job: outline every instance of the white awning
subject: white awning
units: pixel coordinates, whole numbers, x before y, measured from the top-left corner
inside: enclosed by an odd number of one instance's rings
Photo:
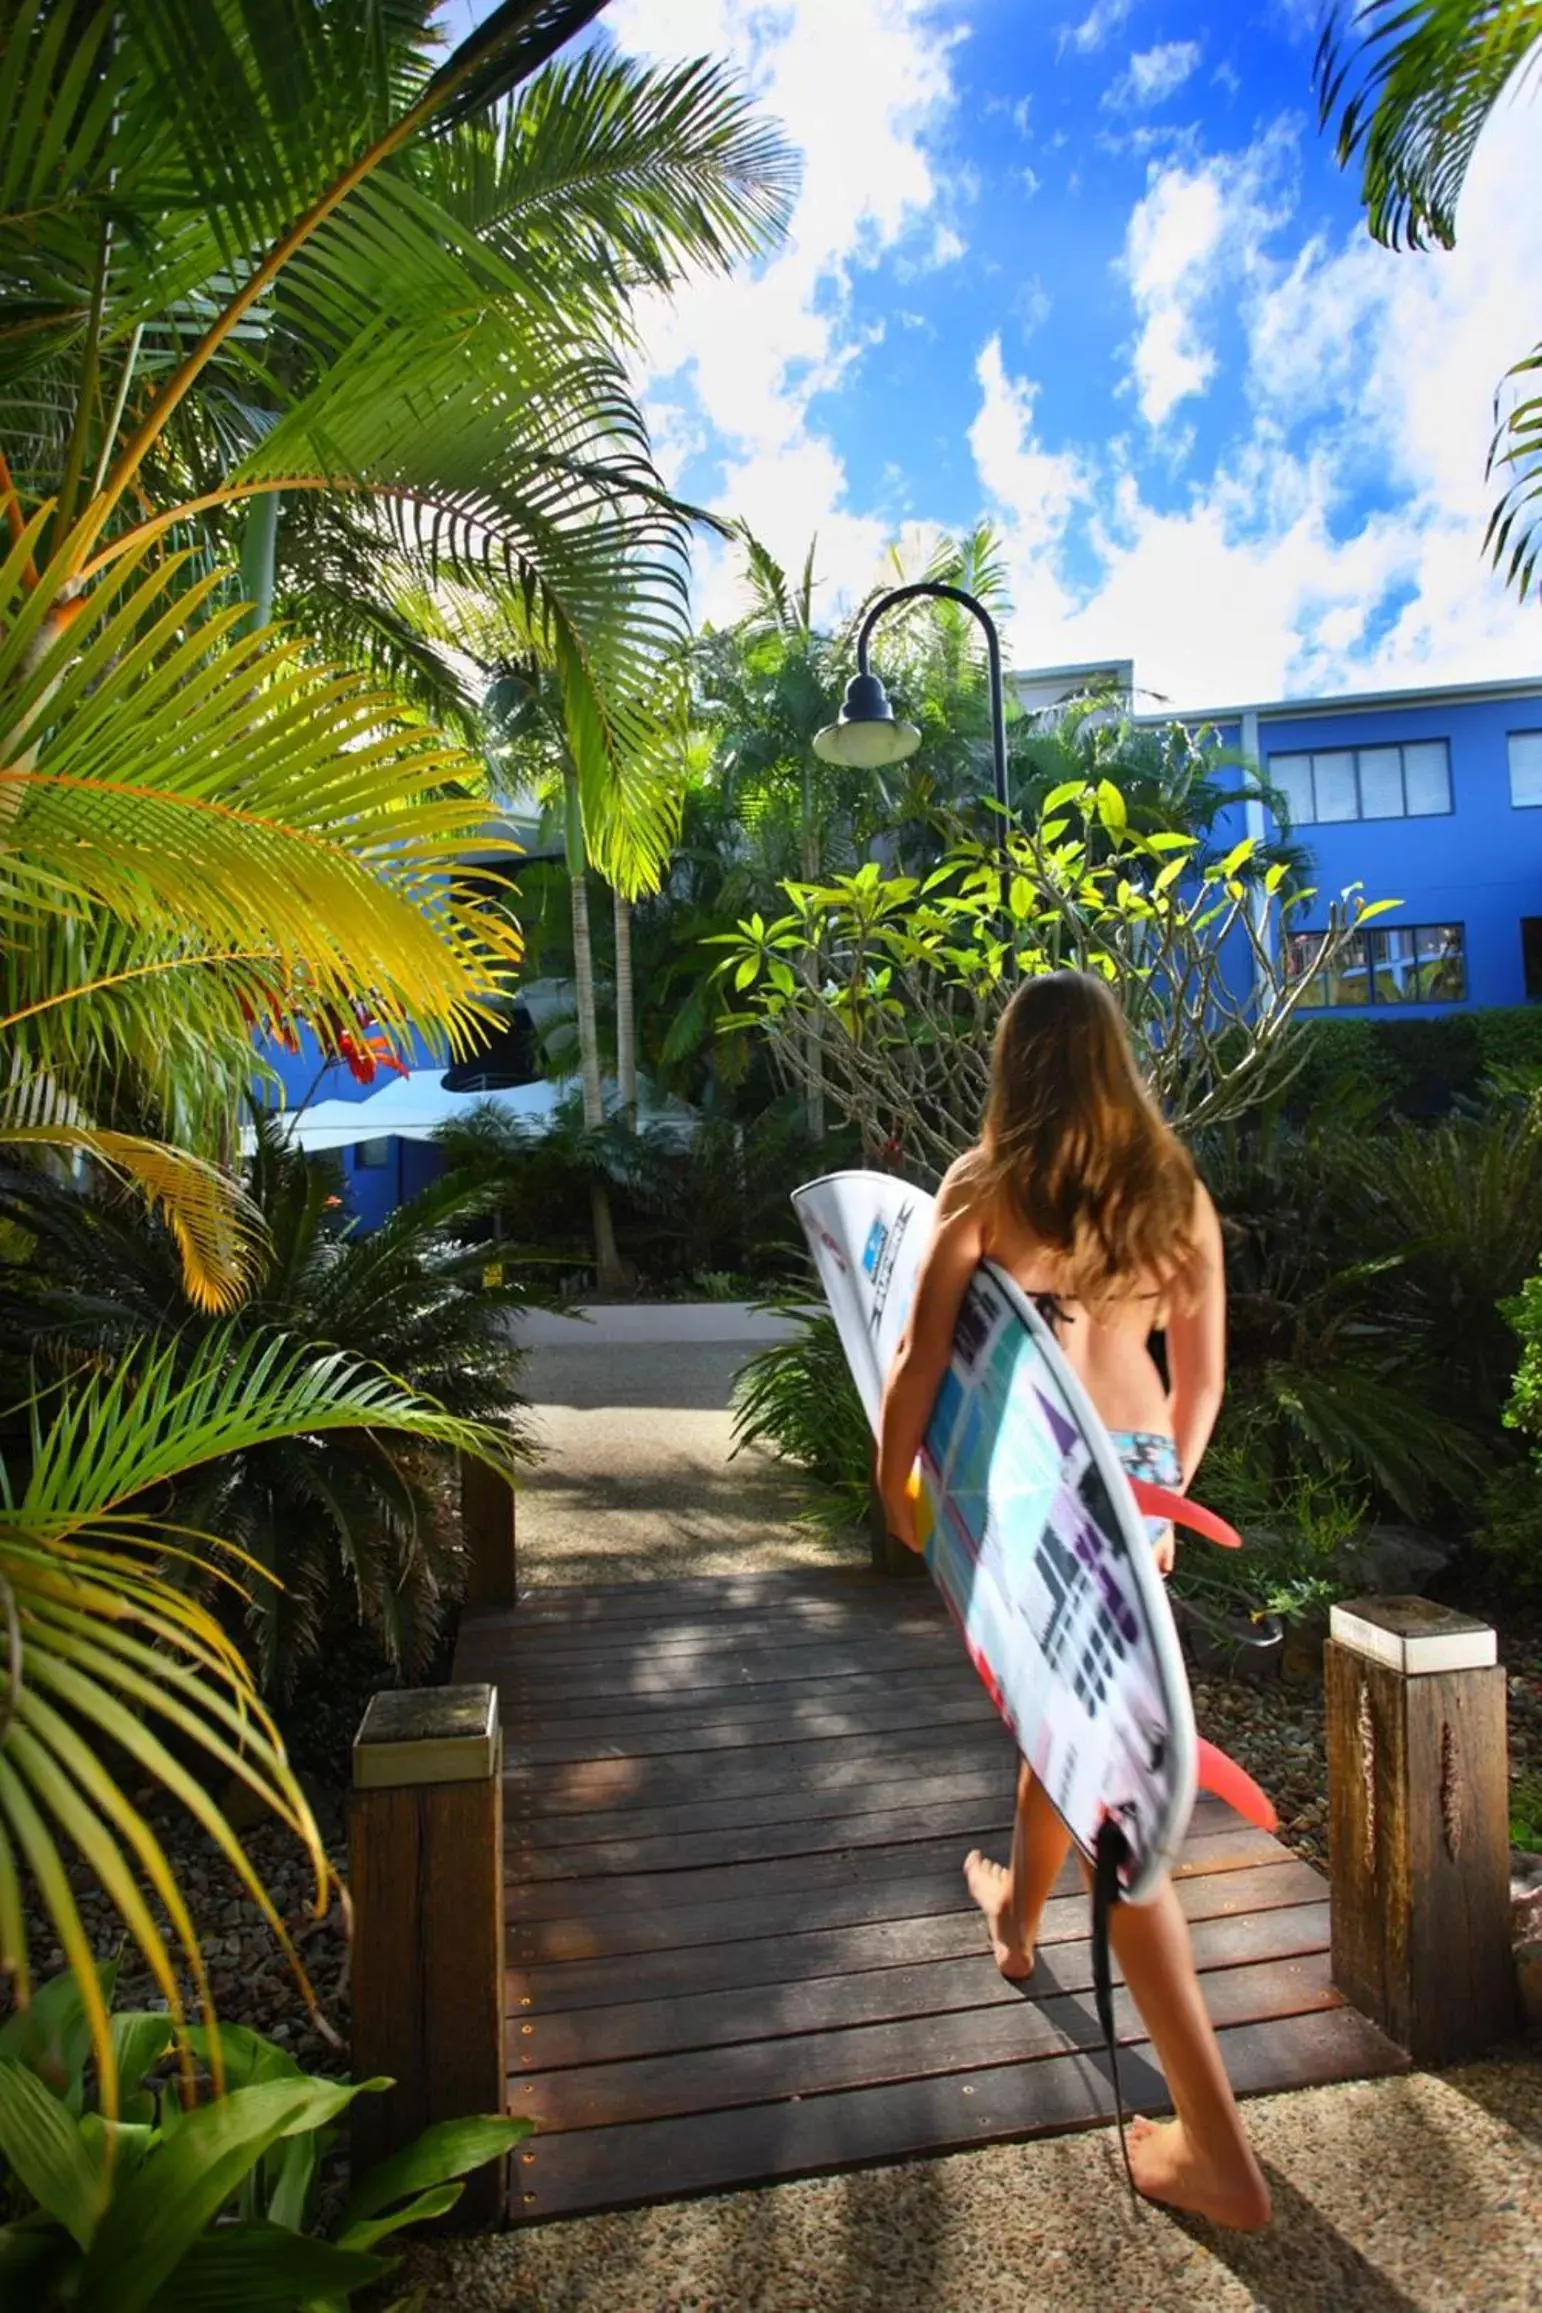
[[[428,1142],[447,1121],[482,1107],[495,1108],[535,1133],[543,1130],[561,1103],[577,1091],[577,1079],[543,1080],[516,1088],[487,1091],[445,1089],[442,1072],[434,1068],[401,1075],[385,1072],[373,1090],[359,1100],[329,1099],[312,1104],[289,1120],[294,1143],[310,1152],[333,1151],[371,1138],[388,1137]],[[687,1129],[694,1120],[690,1108],[673,1098],[658,1107],[648,1086],[639,1080],[639,1118],[644,1123],[671,1122]],[[620,1101],[616,1085],[609,1081],[603,1086],[607,1109],[613,1111]],[[242,1135],[247,1148],[254,1138],[249,1128]]]

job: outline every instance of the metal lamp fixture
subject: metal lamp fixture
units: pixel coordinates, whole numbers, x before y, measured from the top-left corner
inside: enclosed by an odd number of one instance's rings
[[[986,634],[991,711],[994,787],[999,816],[998,841],[1006,842],[1007,780],[1003,683],[999,637],[990,615],[972,594],[939,582],[918,582],[883,594],[867,612],[857,638],[857,672],[850,682],[837,721],[820,729],[812,742],[815,754],[827,762],[874,770],[904,760],[920,746],[921,734],[913,724],[896,718],[881,681],[872,673],[869,661],[870,636],[878,619],[896,605],[922,596],[955,601],[970,611]]]

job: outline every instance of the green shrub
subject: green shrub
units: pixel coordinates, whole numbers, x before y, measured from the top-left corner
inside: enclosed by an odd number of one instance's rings
[[[1225,1418],[1207,1453],[1196,1483],[1196,1497],[1231,1522],[1244,1536],[1243,1550],[1226,1552],[1192,1539],[1180,1545],[1172,1579],[1174,1591],[1198,1606],[1251,1615],[1302,1615],[1352,1594],[1358,1583],[1345,1555],[1365,1524],[1370,1504],[1367,1490],[1344,1463],[1323,1468],[1298,1462],[1288,1465],[1283,1478],[1273,1474],[1273,1445],[1256,1414]]]
[[[1506,1007],[1411,1018],[1390,1017],[1310,1020],[1299,1031],[1305,1057],[1289,1091],[1289,1111],[1299,1119],[1332,1098],[1340,1087],[1352,1083],[1360,1099],[1370,1095],[1381,1109],[1415,1119],[1443,1115],[1454,1107],[1478,1104],[1492,1085],[1542,1085],[1542,1007]]]
[[[313,2231],[321,2167],[353,2098],[389,2088],[385,2079],[353,2085],[304,2074],[285,2051],[251,2030],[226,2026],[218,2036],[225,2091],[187,2104],[163,2074],[174,2044],[171,2019],[160,2012],[127,2012],[111,2018],[121,2089],[116,2113],[98,2109],[79,1988],[69,1976],[52,1980],[0,2033],[0,2302],[44,2312],[135,2313],[172,2305],[264,2308],[264,2313],[341,2308],[389,2275],[398,2261],[377,2252],[402,2227],[445,2214],[461,2198],[462,2179],[530,2134],[530,2122],[493,2116],[441,2123],[354,2183],[339,2221],[328,2238]],[[187,2034],[193,2062],[214,2062],[212,2035],[201,2029]],[[110,2003],[115,1970],[102,1970],[103,1991]]]
[[[741,1368],[733,1387],[734,1450],[763,1443],[805,1475],[807,1486],[801,1519],[831,1533],[866,1521],[871,1479],[871,1432],[832,1318],[823,1313],[807,1318],[800,1303],[769,1304],[778,1314],[797,1318],[799,1332],[760,1351]]]
[[[348,1223],[334,1164],[307,1159],[265,1118],[247,1172],[247,1190],[264,1226],[260,1254],[236,1318],[219,1320],[188,1304],[172,1235],[101,1170],[63,1181],[19,1168],[0,1170],[0,1223],[10,1223],[11,1243],[0,1255],[0,1333],[47,1374],[93,1364],[113,1372],[144,1337],[170,1340],[179,1369],[224,1326],[237,1349],[270,1332],[381,1367],[451,1414],[498,1423],[518,1459],[532,1451],[519,1424],[521,1352],[509,1337],[508,1315],[526,1300],[516,1275],[493,1287],[484,1282],[485,1252],[462,1241],[467,1220],[481,1209],[480,1193],[449,1180],[434,1184],[366,1237]],[[383,1429],[320,1430],[224,1456],[187,1475],[160,1513],[185,1531],[219,1535],[247,1553],[247,1607],[223,1584],[209,1603],[234,1621],[268,1694],[285,1698],[339,1616],[365,1623],[398,1671],[419,1671],[432,1655],[462,1575],[461,1538],[444,1505],[453,1456]],[[25,1370],[18,1370],[0,1373],[21,1395]]]

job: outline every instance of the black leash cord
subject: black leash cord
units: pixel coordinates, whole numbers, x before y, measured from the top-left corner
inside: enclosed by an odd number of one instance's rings
[[[1093,1892],[1092,1947],[1095,2007],[1109,2058],[1121,2154],[1132,2198],[1139,2205],[1139,2195],[1130,2161],[1126,2135],[1126,2119],[1120,2083],[1113,2003],[1109,1932],[1112,1909],[1121,1899],[1119,1870],[1129,1851],[1121,1826],[1111,1817],[1105,1817],[1098,1831],[1095,1846]]]

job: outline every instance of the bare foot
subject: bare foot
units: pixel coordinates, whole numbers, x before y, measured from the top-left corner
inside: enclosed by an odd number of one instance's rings
[[[1270,2223],[1271,2205],[1267,2184],[1250,2151],[1244,2145],[1237,2163],[1227,2170],[1202,2156],[1192,2145],[1181,2122],[1159,2124],[1138,2117],[1129,2124],[1128,2147],[1131,2169],[1138,2189],[1146,2198],[1204,2217],[1219,2226],[1241,2230],[1257,2230]]]
[[[970,1894],[985,1918],[996,1964],[1007,1981],[1021,1982],[1031,1975],[1034,1965],[1033,1947],[1025,1943],[1013,1914],[1012,1889],[1008,1872],[1000,1865],[984,1857],[979,1850],[972,1850],[962,1866]]]

